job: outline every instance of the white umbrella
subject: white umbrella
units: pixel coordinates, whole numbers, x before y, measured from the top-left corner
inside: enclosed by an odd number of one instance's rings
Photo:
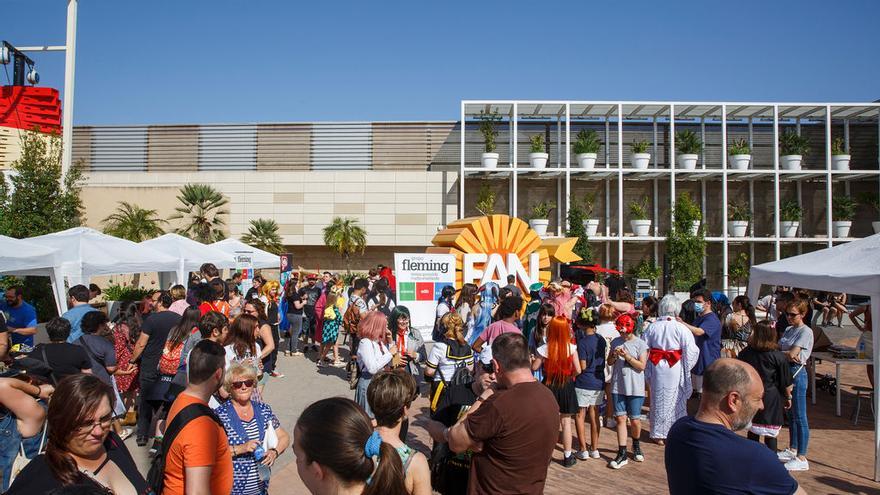
[[[231,256],[227,252],[185,237],[173,233],[169,233],[156,238],[141,242],[140,246],[145,246],[178,259],[178,264],[175,271],[178,284],[186,284],[188,272],[198,271],[203,263],[211,263],[220,268],[229,266]]]

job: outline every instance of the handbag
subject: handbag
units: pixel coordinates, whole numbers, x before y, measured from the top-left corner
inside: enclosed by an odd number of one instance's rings
[[[9,483],[10,486],[19,473],[24,469],[31,460],[25,455],[23,442],[20,442],[19,450],[13,461],[11,471]],[[43,451],[48,425],[45,421],[41,436],[40,445],[38,450],[38,454]]]

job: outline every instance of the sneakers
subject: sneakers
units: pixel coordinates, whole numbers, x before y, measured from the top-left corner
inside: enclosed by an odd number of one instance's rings
[[[789,471],[805,471],[809,470],[809,462],[805,459],[801,460],[796,457],[784,463],[784,467]]]
[[[613,460],[609,462],[608,466],[613,469],[618,469],[628,464],[627,454],[625,450],[618,451],[617,457]]]
[[[149,450],[149,455],[153,456],[158,454],[162,447],[162,438],[156,437],[153,442]]]
[[[784,463],[788,462],[796,457],[796,453],[788,449],[786,449],[781,451],[777,452],[777,456],[780,461]]]
[[[297,350],[292,353],[291,352],[291,356],[302,356],[304,355],[303,352]]]
[[[590,458],[589,453],[589,451],[586,451],[580,450],[575,453],[575,455],[578,460],[585,461],[589,459]]]
[[[635,461],[638,462],[643,462],[644,460],[644,456],[640,448],[640,446],[634,446],[633,449],[633,456]]]
[[[589,454],[590,458],[597,459],[601,458],[600,457],[600,454],[598,450],[598,449],[590,451],[589,450]]]
[[[569,468],[574,466],[577,462],[576,456],[572,454],[564,458],[562,462],[563,467]]]
[[[132,428],[123,428],[120,437],[120,439],[124,441],[134,433],[134,429]]]
[[[346,363],[337,360],[332,363],[331,366],[338,368],[342,368],[346,367]]]
[[[136,439],[136,442],[137,446],[141,447],[146,446],[147,442],[147,438],[142,436],[138,436]]]
[[[277,378],[283,378],[285,375],[279,372],[273,370],[273,371],[269,373],[270,377]]]

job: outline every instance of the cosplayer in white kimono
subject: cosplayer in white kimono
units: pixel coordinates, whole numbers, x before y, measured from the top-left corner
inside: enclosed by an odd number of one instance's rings
[[[681,302],[673,295],[667,295],[658,303],[658,317],[645,331],[642,337],[647,343],[649,350],[649,358],[645,374],[650,387],[650,407],[649,418],[651,427],[650,438],[659,441],[664,440],[675,421],[687,414],[686,404],[692,392],[690,373],[697,361],[699,354],[699,349],[691,332],[681,323],[676,320],[681,308]]]

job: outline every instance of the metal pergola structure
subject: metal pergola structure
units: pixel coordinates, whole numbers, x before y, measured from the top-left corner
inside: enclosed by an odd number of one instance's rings
[[[728,261],[731,243],[749,243],[753,262],[755,243],[771,243],[776,260],[781,258],[781,245],[789,243],[797,246],[799,253],[806,242],[828,245],[853,239],[833,237],[832,224],[832,188],[834,183],[842,183],[848,196],[852,181],[880,180],[880,103],[667,102],[649,101],[465,100],[461,102],[461,121],[459,215],[465,216],[466,178],[510,178],[509,195],[510,214],[516,217],[518,210],[518,182],[521,177],[555,177],[559,184],[557,225],[562,235],[568,228],[561,206],[567,213],[571,204],[572,179],[601,180],[605,182],[605,232],[589,239],[605,243],[606,260],[610,260],[611,245],[616,243],[618,266],[624,262],[624,242],[653,242],[654,258],[658,259],[659,246],[666,238],[659,233],[658,196],[658,179],[669,180],[670,222],[674,219],[673,203],[676,196],[676,181],[699,181],[701,185],[703,218],[706,218],[706,181],[721,181],[721,236],[706,236],[707,242],[722,243],[722,285],[728,287]],[[821,181],[825,183],[826,231],[824,236],[798,237],[782,237],[780,226],[780,185],[793,182],[797,188],[797,199],[801,203],[801,183],[806,180]],[[774,214],[773,236],[755,237],[754,222],[750,222],[748,237],[731,237],[728,232],[728,183],[747,180],[749,187],[749,204],[754,212],[754,181],[772,182]],[[780,166],[779,138],[781,125],[791,125],[800,135],[801,125],[824,126],[824,169],[783,170]],[[467,128],[478,125],[480,115],[494,112],[504,119],[509,131],[507,164],[499,163],[497,168],[486,169],[478,162],[467,162]],[[878,150],[876,160],[868,169],[832,170],[832,125],[842,125],[845,150],[850,150],[850,123],[877,125]],[[753,146],[753,130],[758,126],[772,126],[772,167],[751,167],[747,170],[735,170],[728,167],[728,125],[747,126],[749,146]],[[653,180],[654,202],[652,235],[639,237],[624,234],[623,182]],[[541,122],[555,126],[555,163],[548,163],[545,169],[534,169],[520,163],[517,149],[520,144],[518,126],[519,122]],[[572,165],[572,124],[604,124],[605,164],[591,169],[582,169]],[[647,169],[634,169],[624,162],[624,125],[633,123],[653,126],[652,165]],[[703,146],[697,168],[693,170],[678,169],[676,165],[675,124],[699,125]],[[706,126],[721,127],[721,158],[708,164],[705,156]],[[658,133],[662,125],[669,129],[667,167],[658,167]],[[610,181],[617,179],[617,234],[610,233]],[[610,139],[616,130],[616,165],[611,159]]]

